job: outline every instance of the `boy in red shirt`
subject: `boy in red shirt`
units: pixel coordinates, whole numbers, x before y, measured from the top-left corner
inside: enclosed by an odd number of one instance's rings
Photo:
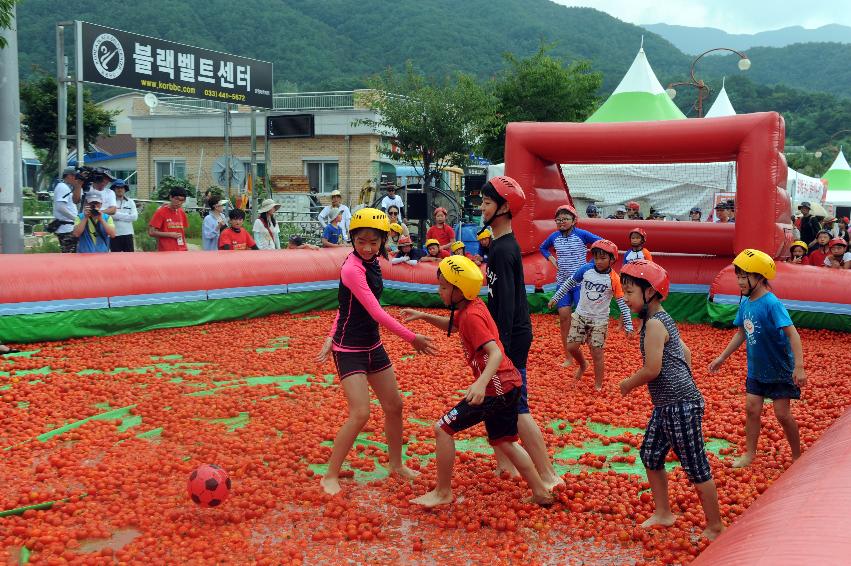
[[[243,228],[245,213],[243,210],[236,208],[229,211],[229,227],[223,230],[219,238],[219,250],[244,250],[251,249],[255,250],[259,249],[255,241],[249,232]]]
[[[426,254],[419,260],[422,262],[439,262],[444,258],[450,256],[450,252],[441,248],[439,241],[433,238],[428,240],[425,242]]]
[[[170,190],[169,197],[170,202],[160,207],[154,214],[149,222],[148,235],[157,239],[157,251],[187,251],[185,232],[189,225],[187,217],[183,207],[187,194],[183,187],[175,187]]]
[[[439,294],[444,303],[450,307],[450,317],[438,316],[406,308],[401,312],[407,322],[421,319],[449,333],[454,329],[458,330],[466,360],[477,380],[468,388],[464,399],[439,419],[435,426],[437,467],[437,486],[431,491],[411,501],[429,508],[453,502],[451,483],[455,455],[454,434],[484,421],[490,444],[514,465],[532,490],[532,502],[542,505],[550,505],[554,498],[545,485],[528,455],[518,444],[518,403],[522,381],[520,375],[504,352],[496,325],[483,301],[478,297],[484,278],[480,269],[471,259],[461,256],[452,256],[442,260],[439,266]]]
[[[829,244],[831,237],[830,231],[824,230],[820,230],[817,235],[816,240],[817,246],[809,251],[809,255],[807,256],[811,265],[823,268],[825,259],[830,255]]]
[[[453,229],[446,222],[448,211],[442,207],[438,207],[434,212],[435,224],[429,228],[426,235],[427,239],[435,239],[439,242],[441,250],[448,250],[452,242],[455,242],[455,234]]]

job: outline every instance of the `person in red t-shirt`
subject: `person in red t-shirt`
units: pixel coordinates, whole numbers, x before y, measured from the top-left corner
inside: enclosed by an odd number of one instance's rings
[[[218,244],[219,250],[245,250],[250,249],[255,250],[259,249],[253,237],[243,227],[245,217],[245,213],[242,209],[234,208],[229,213],[229,227],[223,230],[220,235]]]
[[[824,230],[820,230],[817,235],[816,240],[816,247],[810,250],[808,257],[810,265],[819,267],[823,267],[824,265],[825,258],[830,255],[829,247],[829,243],[831,239],[831,235],[829,231]]]
[[[423,320],[451,334],[452,329],[458,330],[466,360],[477,380],[468,388],[464,399],[440,418],[436,424],[437,485],[433,490],[410,501],[428,508],[450,503],[453,499],[451,483],[455,451],[453,435],[484,421],[490,445],[514,465],[533,492],[532,501],[541,505],[550,505],[554,498],[542,480],[529,456],[518,444],[518,404],[522,382],[520,374],[504,352],[496,325],[483,301],[478,297],[484,278],[480,269],[471,259],[461,256],[452,256],[441,261],[438,276],[440,297],[450,309],[450,317],[437,316],[411,309],[403,309],[402,313],[406,321]]]
[[[187,251],[185,231],[189,226],[187,217],[183,207],[187,194],[184,188],[175,187],[170,190],[169,197],[170,202],[160,207],[154,214],[149,222],[148,235],[157,239],[157,251]]]
[[[450,256],[450,252],[446,250],[441,249],[439,242],[435,239],[428,239],[425,243],[426,255],[419,259],[422,262],[439,262],[444,258]]]
[[[446,223],[447,215],[447,209],[440,207],[434,210],[435,224],[429,228],[426,235],[427,239],[436,239],[440,244],[442,250],[448,250],[451,245],[455,240],[455,234],[453,229]]]

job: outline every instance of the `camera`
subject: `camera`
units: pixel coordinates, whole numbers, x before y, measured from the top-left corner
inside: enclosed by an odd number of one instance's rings
[[[100,211],[96,208],[94,203],[91,203],[88,205],[91,216],[96,217],[100,215]]]

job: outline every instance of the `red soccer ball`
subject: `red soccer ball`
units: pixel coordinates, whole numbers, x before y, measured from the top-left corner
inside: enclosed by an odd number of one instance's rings
[[[213,464],[202,464],[191,473],[188,482],[188,490],[190,498],[197,504],[205,508],[218,506],[226,500],[230,492],[231,486],[231,480],[225,470]]]

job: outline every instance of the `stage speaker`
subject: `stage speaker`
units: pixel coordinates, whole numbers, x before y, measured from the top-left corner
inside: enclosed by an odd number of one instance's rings
[[[412,220],[425,220],[431,217],[427,208],[427,197],[425,193],[417,192],[410,192],[407,196],[407,204],[405,208],[405,218]]]

